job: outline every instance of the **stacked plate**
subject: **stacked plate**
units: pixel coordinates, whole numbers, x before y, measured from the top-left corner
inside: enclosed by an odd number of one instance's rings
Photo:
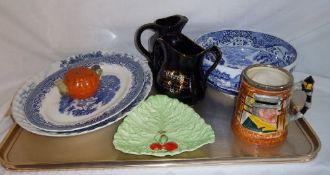
[[[152,83],[152,74],[146,61],[140,58],[121,53],[107,53],[100,51],[96,52],[70,57],[53,64],[47,71],[41,73],[25,83],[15,96],[12,105],[13,118],[20,126],[29,131],[36,134],[50,136],[73,136],[91,132],[109,125],[124,117],[129,112],[147,97],[151,89]],[[59,79],[62,79],[68,69],[80,66],[84,66],[89,67],[94,65],[100,65],[103,71],[100,81],[100,86],[95,96],[82,100],[74,100],[60,94],[54,82]]]

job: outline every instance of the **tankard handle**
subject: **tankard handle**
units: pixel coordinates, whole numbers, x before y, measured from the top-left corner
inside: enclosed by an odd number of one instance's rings
[[[303,108],[298,111],[296,106],[290,104],[289,111],[289,115],[288,122],[304,117],[304,115],[306,112],[311,106],[313,89],[314,83],[314,79],[311,77],[313,76],[310,76],[299,82],[295,84],[294,89],[295,90],[299,90],[303,91],[306,95],[306,99]]]
[[[213,46],[209,48],[204,51],[203,58],[205,54],[209,52],[213,54],[215,56],[215,60],[212,66],[205,72],[204,77],[205,82],[208,78],[208,77],[210,74],[216,67],[220,61],[222,57],[222,53],[219,47],[215,46]],[[201,63],[202,65],[203,60]]]
[[[135,44],[138,50],[148,58],[148,61],[151,61],[151,53],[146,49],[145,48],[142,44],[141,41],[141,36],[144,31],[148,29],[154,31],[159,31],[160,29],[158,25],[153,23],[150,23],[146,24],[138,28],[135,34]]]

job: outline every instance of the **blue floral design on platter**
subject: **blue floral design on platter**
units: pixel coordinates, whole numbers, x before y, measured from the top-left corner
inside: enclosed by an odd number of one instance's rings
[[[218,46],[222,52],[222,59],[214,71],[213,70],[208,79],[208,83],[220,91],[233,95],[237,94],[240,82],[239,79],[241,73],[244,68],[250,65],[257,64],[268,64],[284,68],[291,72],[292,72],[296,64],[297,52],[290,44],[281,39],[274,36],[263,33],[250,31],[238,30],[225,30],[205,34],[199,37],[195,42],[205,48],[209,48],[213,46]],[[203,66],[203,70],[207,70],[213,63],[214,59],[211,54],[206,54]]]
[[[41,129],[30,122],[26,117],[25,108],[28,98],[31,97],[30,94],[33,93],[36,86],[48,76],[55,72],[47,70],[42,72],[26,82],[14,97],[12,105],[13,119],[22,127],[28,131],[39,135],[52,136],[54,137],[73,136],[84,134],[95,131],[104,127],[110,125],[115,122],[126,116],[126,114],[143,101],[148,95],[151,89],[153,80],[152,79],[152,74],[146,60],[142,58],[129,55],[125,53],[117,53],[111,52],[111,53],[99,51],[85,54],[82,54],[63,59],[51,65],[56,72],[58,69],[70,67],[73,65],[80,64],[79,62],[83,61],[87,59],[97,59],[100,57],[112,57],[114,56],[130,58],[130,59],[139,63],[143,69],[144,75],[144,81],[142,89],[140,93],[133,102],[128,105],[127,107],[117,114],[110,117],[111,113],[106,112],[108,117],[101,122],[92,123],[87,127],[79,128],[69,131],[65,131],[61,129],[54,131],[52,131]],[[91,55],[84,59],[80,59],[86,55]],[[104,116],[104,113],[100,113],[99,116]],[[120,84],[123,86],[123,83]]]
[[[59,65],[59,70],[55,72],[47,77],[37,85],[29,95],[24,106],[24,112],[28,121],[34,125],[44,130],[53,131],[59,131],[63,132],[72,131],[87,127],[92,125],[106,120],[114,116],[127,107],[138,96],[142,89],[144,84],[144,74],[143,69],[140,63],[133,59],[133,57],[126,54],[102,54],[102,52],[93,53],[84,55],[80,55],[70,58],[66,61],[62,61]],[[40,113],[42,102],[50,91],[55,86],[54,81],[59,79],[63,79],[64,73],[69,69],[73,67],[82,66],[90,67],[95,64],[102,65],[102,64],[110,66],[111,65],[117,65],[130,72],[131,83],[128,86],[129,88],[127,93],[123,94],[115,104],[110,108],[104,111],[99,114],[96,110],[94,117],[88,119],[81,122],[70,123],[66,124],[60,124],[46,121],[44,116]],[[104,99],[102,102],[109,100],[110,99]],[[89,112],[93,112],[89,108]],[[81,112],[81,117],[83,114]],[[99,100],[102,98],[98,98]]]
[[[135,107],[139,105],[148,95],[151,89],[153,80],[152,78],[152,74],[150,69],[148,66],[148,71],[145,72],[146,77],[145,78],[145,83],[143,88],[141,92],[135,100],[126,108],[121,112],[115,116],[108,119],[102,122],[96,124],[89,127],[73,131],[59,132],[44,131],[42,132],[47,132],[48,134],[65,136],[77,133],[83,133],[87,131],[91,131],[96,129],[100,127],[103,127],[119,119],[124,116]]]
[[[96,59],[103,56],[101,51],[97,51],[97,52],[88,53],[86,54],[82,54],[70,57],[67,59],[61,60],[60,62],[60,66],[58,67],[63,68],[68,67],[78,63],[87,59],[91,59],[96,58]]]
[[[71,98],[68,96],[62,96],[60,100],[59,110],[61,113],[65,113],[69,115],[78,116],[82,116],[87,115],[95,111],[96,111],[100,104],[104,105],[111,101],[111,100],[119,89],[120,87],[120,79],[117,77],[113,75],[106,75],[101,77],[100,86],[100,87],[97,91],[95,96],[82,100],[75,100]]]

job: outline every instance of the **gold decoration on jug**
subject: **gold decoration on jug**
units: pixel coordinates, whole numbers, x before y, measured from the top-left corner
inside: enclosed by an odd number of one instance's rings
[[[161,83],[163,87],[169,90],[170,92],[175,93],[180,93],[191,88],[191,79],[186,76],[180,72],[172,70],[166,70],[162,75],[162,79]]]

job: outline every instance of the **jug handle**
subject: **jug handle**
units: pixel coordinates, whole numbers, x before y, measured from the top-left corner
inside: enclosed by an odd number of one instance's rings
[[[205,72],[204,77],[205,82],[208,78],[208,77],[210,74],[216,67],[220,61],[222,57],[222,53],[220,49],[216,46],[212,46],[212,47],[205,50],[203,55],[204,55],[209,52],[213,54],[214,54],[215,58],[215,60],[212,66]],[[203,61],[201,61],[201,64],[203,64]]]
[[[150,23],[146,24],[138,28],[135,34],[135,42],[136,46],[140,52],[142,52],[149,60],[147,61],[151,61],[151,53],[145,49],[146,48],[142,45],[141,41],[141,37],[142,33],[146,30],[149,29],[153,31],[159,31],[160,29],[161,28],[157,25],[153,23]]]
[[[299,82],[295,84],[294,89],[295,90],[299,90],[303,91],[306,95],[306,99],[303,108],[298,111],[296,107],[296,106],[290,104],[289,111],[288,121],[287,122],[293,121],[304,117],[304,115],[309,108],[310,110],[312,100],[312,96],[314,83],[314,78],[313,80],[312,76],[310,76]]]

